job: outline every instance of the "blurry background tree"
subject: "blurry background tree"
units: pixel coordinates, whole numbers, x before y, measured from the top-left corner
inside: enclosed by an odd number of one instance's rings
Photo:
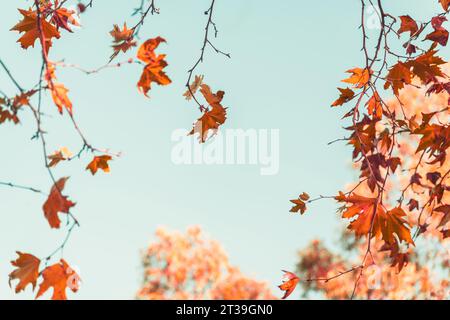
[[[328,248],[319,240],[314,241],[306,248],[299,251],[299,259],[296,269],[298,275],[311,281],[300,281],[304,297],[321,296],[333,299],[347,299],[355,289],[354,297],[362,299],[448,299],[450,295],[450,278],[448,241],[442,241],[442,230],[449,219],[448,206],[444,205],[439,211],[434,207],[427,207],[422,210],[418,210],[428,199],[428,191],[433,180],[428,171],[443,175],[449,170],[449,163],[429,163],[424,166],[414,166],[421,161],[422,154],[414,152],[420,139],[418,135],[410,135],[405,139],[398,141],[399,155],[402,163],[407,164],[396,181],[386,185],[389,204],[394,205],[397,194],[391,192],[397,190],[406,190],[402,197],[411,200],[406,208],[409,222],[419,221],[423,227],[414,236],[421,235],[416,242],[417,250],[400,246],[394,260],[381,239],[373,239],[372,248],[372,257],[367,262],[368,266],[358,282],[360,271],[356,267],[353,271],[351,266],[357,266],[367,250],[367,245],[363,238],[356,239],[353,235],[343,229],[339,242],[339,254]],[[423,115],[437,112],[448,103],[448,95],[444,94],[427,95],[424,88],[410,86],[401,91],[399,99],[393,99],[388,102],[391,112],[400,113],[404,112],[408,118],[421,123]],[[355,189],[358,194],[369,198],[373,194],[366,185],[361,184]],[[437,113],[438,121],[442,123],[448,123],[448,113]],[[409,178],[411,170],[415,170],[418,178],[417,182],[411,182]],[[385,128],[380,122],[377,128],[377,132],[383,132]],[[444,193],[443,202],[448,204],[448,193]],[[348,189],[353,189],[356,185],[351,185]],[[343,276],[338,272],[347,272]]]
[[[231,265],[226,254],[220,244],[204,235],[200,227],[189,227],[185,234],[160,228],[156,232],[157,241],[151,243],[142,253],[143,275],[142,286],[137,294],[137,298],[154,300],[161,299],[207,299],[222,300],[241,299],[245,300],[268,299],[275,299],[266,283],[248,277],[242,274],[238,268]]]

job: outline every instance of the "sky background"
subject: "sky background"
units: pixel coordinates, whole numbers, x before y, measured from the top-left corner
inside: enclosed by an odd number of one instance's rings
[[[207,17],[202,13],[209,7],[209,0],[159,0],[161,15],[149,16],[140,32],[141,40],[161,36],[168,40],[156,52],[167,54],[167,72],[174,83],[166,87],[153,86],[149,100],[137,91],[136,84],[142,69],[137,65],[128,65],[88,76],[74,69],[60,68],[56,75],[69,89],[77,122],[88,139],[95,146],[121,151],[124,156],[111,162],[111,175],[100,172],[94,177],[84,169],[91,156],[59,165],[54,171],[57,177],[70,176],[65,193],[78,203],[72,212],[80,221],[82,227],[75,230],[64,252],[64,258],[79,270],[83,281],[80,292],[68,295],[72,299],[132,299],[141,283],[140,252],[151,240],[158,225],[183,231],[189,225],[201,225],[208,234],[222,243],[232,262],[248,275],[268,282],[275,294],[281,278],[281,269],[294,269],[297,251],[316,238],[321,238],[331,245],[336,241],[340,225],[334,201],[315,202],[304,216],[291,214],[289,201],[305,190],[312,196],[335,194],[356,177],[350,168],[351,150],[339,143],[327,147],[327,142],[345,136],[340,118],[345,110],[331,110],[329,106],[337,97],[337,90],[345,70],[363,64],[359,26],[360,2],[352,0],[301,1],[235,0],[217,0],[214,19],[219,29],[219,36],[214,42],[221,50],[232,53],[231,60],[207,50],[205,60],[198,70],[213,89],[226,91],[223,104],[229,108],[225,129],[280,129],[280,169],[277,175],[261,177],[258,166],[247,165],[177,166],[171,162],[171,133],[178,128],[189,128],[199,114],[194,104],[182,98],[188,70],[198,58]],[[31,290],[16,296],[7,283],[16,249],[45,257],[62,242],[66,231],[50,230],[41,208],[46,197],[29,192],[0,186],[0,299],[32,298]],[[55,61],[63,59],[89,69],[103,65],[112,53],[109,33],[115,23],[133,25],[138,20],[130,15],[140,1],[117,1],[95,0],[94,6],[81,16],[82,28],[71,34],[63,30],[61,39],[53,42],[50,58]],[[23,112],[20,126],[0,125],[0,181],[33,186],[46,191],[52,186],[43,164],[40,142],[30,140],[36,129],[31,115]],[[38,80],[40,68],[39,48],[24,50],[16,43],[19,33],[7,31],[22,18],[16,8],[28,8],[33,1],[4,1],[0,15],[0,56],[23,87],[32,87]],[[80,142],[67,116],[60,117],[47,94],[44,98],[43,111],[49,114],[44,120],[50,152],[66,145],[72,151],[79,150]],[[441,11],[438,0],[386,1],[386,11],[396,15],[408,13],[419,20]],[[4,73],[0,73],[0,89],[13,97],[17,92]],[[134,55],[134,51],[120,56],[118,62]],[[369,30],[369,35],[375,36],[377,30]]]

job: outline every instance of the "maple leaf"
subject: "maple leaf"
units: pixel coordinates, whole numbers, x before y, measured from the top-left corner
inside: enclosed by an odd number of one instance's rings
[[[392,244],[396,242],[395,233],[399,239],[408,243],[414,244],[406,222],[403,217],[406,215],[400,206],[386,212],[382,205],[378,205],[378,198],[369,198],[354,194],[346,196],[341,192],[335,199],[339,202],[344,202],[348,205],[341,210],[343,211],[342,218],[355,219],[349,223],[348,229],[353,230],[357,236],[368,235],[372,237],[377,237],[381,236],[385,242]]]
[[[51,228],[59,228],[61,222],[58,216],[59,212],[68,214],[71,207],[75,206],[75,203],[69,200],[67,196],[63,196],[62,192],[68,179],[68,177],[63,177],[56,182],[52,187],[49,195],[46,201],[43,206],[44,215],[50,224]]]
[[[33,255],[16,251],[19,257],[15,260],[10,263],[17,268],[9,274],[9,284],[11,287],[11,281],[19,278],[19,282],[15,288],[15,292],[18,293],[24,290],[28,284],[32,284],[34,291],[36,284],[37,280],[39,276],[39,271],[40,259],[39,259]]]
[[[154,51],[159,45],[162,42],[166,42],[165,38],[159,37],[145,41],[141,46],[138,51],[137,58],[147,64],[144,68],[139,81],[137,85],[139,90],[144,93],[144,95],[148,97],[148,92],[151,88],[151,83],[154,82],[160,85],[167,85],[171,83],[170,79],[163,70],[168,64],[164,59],[166,55],[164,54],[156,55]]]
[[[366,105],[368,110],[369,115],[372,115],[377,118],[381,118],[383,110],[382,107],[381,99],[378,93],[379,92],[374,92],[373,96],[370,98]]]
[[[305,193],[300,194],[298,198],[298,199],[289,200],[295,205],[290,209],[290,212],[299,212],[302,214],[307,210],[305,201],[307,201],[309,200],[309,196],[308,194],[304,192]]]
[[[210,107],[205,110],[202,116],[198,119],[194,125],[193,129],[190,131],[189,135],[199,134],[199,139],[200,143],[204,143],[207,139],[211,130],[213,135],[216,133],[220,125],[222,125],[226,120],[226,109],[221,104],[224,95],[224,91],[217,91],[214,95],[208,85],[202,83],[200,91],[208,103]]]
[[[442,227],[444,227],[450,220],[450,205],[441,205],[433,210],[433,211],[442,213],[443,215],[443,216],[437,228]]]
[[[392,86],[394,94],[398,97],[399,90],[403,89],[405,84],[411,84],[412,80],[412,74],[408,66],[402,62],[399,62],[393,66],[389,71],[387,75],[386,80],[384,87],[385,90]]]
[[[62,114],[64,107],[72,116],[72,103],[68,97],[67,93],[70,91],[61,83],[53,83],[50,87],[53,100],[58,109],[59,113]]]
[[[448,20],[445,16],[436,16],[432,18],[431,23],[432,27],[434,28],[434,32],[431,33],[426,36],[425,40],[429,40],[435,42],[436,42],[443,46],[446,46],[448,41],[449,36],[449,32],[441,25]]]
[[[192,95],[195,94],[200,87],[203,82],[204,76],[202,75],[198,76],[196,75],[194,80],[189,86],[189,88],[183,95],[188,101],[192,99]]]
[[[38,91],[36,90],[32,90],[24,92],[23,92],[15,96],[13,100],[12,107],[17,110],[18,109],[25,105],[29,105],[29,99]]]
[[[417,24],[415,20],[410,17],[409,15],[404,15],[406,16],[400,16],[401,22],[401,26],[399,30],[398,29],[398,34],[401,34],[405,32],[410,32],[410,36],[413,36],[419,29]]]
[[[362,69],[363,68],[354,68],[346,71],[347,73],[351,73],[351,76],[348,78],[341,81],[343,82],[353,84],[355,88],[362,88],[367,85],[370,79],[371,75],[372,72],[370,71],[366,68]]]
[[[86,168],[86,170],[90,170],[93,176],[94,175],[95,175],[99,168],[105,172],[110,172],[109,164],[108,163],[112,158],[111,156],[107,155],[103,155],[101,156],[95,156],[91,162],[90,162]]]
[[[443,29],[438,29],[440,30],[435,30],[435,31],[431,33],[426,36],[425,40],[428,40],[439,43],[442,46],[446,46],[448,41],[449,36],[449,32],[447,30]]]
[[[348,88],[338,88],[339,92],[340,90],[340,95],[338,99],[332,103],[332,107],[340,106],[350,101],[354,98],[355,94],[354,91]]]
[[[408,61],[405,65],[406,65],[408,69],[411,68],[413,74],[419,78],[422,82],[426,84],[430,82],[433,78],[438,77],[444,77],[445,75],[439,66],[446,63],[443,59],[434,55],[438,52],[435,50],[430,50],[413,60]]]
[[[282,299],[286,299],[295,289],[297,285],[300,280],[297,276],[297,275],[293,273],[288,271],[282,270],[284,273],[283,277],[282,284],[278,286],[280,290],[286,291],[285,292],[283,296]]]
[[[76,15],[76,11],[64,8],[65,7],[59,7],[58,9],[58,1],[55,1],[55,10],[53,10],[53,14],[51,20],[49,20],[55,24],[57,28],[62,28],[70,32],[73,32],[71,28],[70,29],[70,25],[75,26],[80,26],[78,20],[73,16]]]
[[[21,43],[22,48],[26,49],[31,46],[35,47],[34,46],[35,41],[39,38],[39,30],[40,28],[45,39],[45,49],[47,53],[52,43],[52,38],[60,38],[60,34],[56,28],[56,27],[51,24],[42,18],[40,20],[41,28],[38,27],[38,19],[36,11],[19,9],[19,11],[23,16],[23,20],[22,20],[12,28],[9,30],[13,31],[24,32],[24,34],[16,41]]]
[[[73,292],[77,292],[79,287],[79,283],[80,279],[78,275],[67,263],[63,258],[59,262],[46,268],[42,272],[42,276],[43,280],[40,284],[39,290],[36,296],[36,299],[43,295],[49,288],[53,288],[52,300],[67,300],[66,291],[68,286]]]
[[[122,31],[118,25],[114,25],[112,31],[110,31],[110,35],[114,38],[112,46],[114,50],[114,52],[110,58],[110,61],[114,59],[122,50],[123,54],[131,48],[136,46],[136,41],[133,40],[134,30],[132,29],[128,29],[125,22]]]
[[[65,147],[63,147],[58,150],[53,153],[55,154],[50,155],[47,157],[50,161],[48,165],[49,167],[53,167],[57,165],[59,162],[64,161],[68,159],[72,156],[72,153]]]
[[[439,2],[440,2],[442,6],[445,11],[448,11],[450,4],[450,0],[439,0]]]

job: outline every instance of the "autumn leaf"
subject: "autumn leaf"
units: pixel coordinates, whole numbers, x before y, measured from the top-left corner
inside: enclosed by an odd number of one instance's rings
[[[371,73],[367,68],[361,69],[363,68],[354,68],[352,69],[346,71],[346,72],[351,74],[352,75],[348,78],[341,81],[343,82],[353,84],[355,88],[362,88],[367,85],[370,79]]]
[[[80,26],[79,22],[78,21],[75,17],[76,13],[76,11],[68,9],[63,7],[60,7],[54,10],[53,9],[53,14],[51,20],[56,26],[58,28],[62,28],[70,32],[73,32],[71,28],[70,29],[70,25],[75,26]],[[59,7],[57,5],[57,0],[55,3],[55,7]]]
[[[58,213],[68,213],[71,207],[75,206],[75,203],[69,200],[67,196],[63,196],[62,192],[68,179],[68,177],[63,177],[56,182],[51,189],[50,193],[46,201],[43,206],[44,215],[50,224],[51,228],[59,228],[61,222],[58,216]]]
[[[112,158],[111,156],[107,155],[103,155],[101,156],[95,156],[93,160],[90,162],[86,168],[86,170],[90,170],[93,176],[94,175],[95,175],[99,168],[105,172],[110,172],[109,164],[108,163]]]
[[[354,98],[355,94],[354,91],[348,88],[338,88],[339,92],[340,90],[340,95],[338,99],[332,103],[332,107],[340,106],[350,101]]]
[[[148,92],[151,88],[151,83],[154,82],[160,85],[167,85],[171,83],[170,79],[163,70],[168,64],[164,59],[166,55],[163,54],[157,55],[154,52],[161,42],[166,42],[166,40],[160,37],[157,37],[146,41],[141,45],[138,51],[137,58],[147,64],[144,68],[139,81],[137,85],[139,90],[144,93],[144,95],[148,97]]]
[[[295,289],[297,285],[300,280],[298,276],[293,273],[288,271],[282,270],[284,272],[283,279],[283,283],[277,287],[285,292],[283,296],[282,299],[286,299]]]
[[[58,109],[59,113],[62,114],[64,107],[72,116],[72,103],[68,97],[67,93],[70,91],[61,83],[51,83],[50,88],[53,100]]]
[[[353,219],[349,224],[348,229],[353,230],[357,236],[368,235],[371,237],[381,237],[386,242],[392,245],[396,240],[394,234],[398,236],[399,240],[412,244],[414,243],[411,237],[409,229],[406,222],[403,217],[407,215],[399,206],[387,212],[378,202],[377,198],[369,198],[354,194],[347,196],[341,192],[335,199],[339,202],[344,202],[348,205],[342,208],[342,218]]]
[[[30,103],[29,99],[38,91],[36,90],[28,90],[30,91],[23,92],[15,96],[13,100],[12,107],[17,110],[18,109],[25,105],[29,105]]]
[[[405,32],[410,32],[410,36],[413,36],[419,29],[417,24],[415,20],[410,17],[409,15],[404,15],[406,16],[400,16],[401,22],[401,26],[399,30],[398,29],[398,34],[401,34]]]
[[[34,46],[35,41],[39,38],[38,18],[36,11],[19,9],[19,12],[23,15],[23,19],[10,30],[13,31],[17,31],[21,33],[24,32],[24,34],[16,41],[21,43],[22,48],[26,49],[31,46],[35,47]],[[41,17],[40,21],[42,33],[45,39],[45,48],[47,52],[51,46],[52,42],[52,38],[60,38],[60,34],[56,28],[51,24]]]
[[[433,211],[442,213],[443,215],[439,224],[438,227],[444,227],[450,220],[450,205],[441,205],[433,210]]]
[[[189,135],[199,134],[199,139],[200,143],[204,143],[207,139],[211,131],[213,136],[217,131],[220,125],[222,125],[226,120],[226,109],[221,104],[224,95],[224,91],[217,91],[214,95],[208,85],[202,83],[200,91],[207,102],[211,108],[206,108],[202,116],[198,119],[194,125],[193,129],[190,131]]]
[[[113,46],[114,52],[110,58],[111,62],[122,50],[123,54],[131,48],[136,46],[136,41],[133,40],[134,30],[132,29],[128,29],[125,22],[122,31],[118,25],[114,25],[113,30],[109,33],[113,38]]]
[[[305,193],[300,194],[298,198],[298,199],[289,200],[295,205],[290,209],[290,212],[296,213],[294,212],[300,212],[302,215],[306,210],[307,209],[305,201],[308,201],[310,197],[309,196],[308,194],[304,192]]]
[[[33,255],[16,251],[19,257],[15,260],[10,263],[17,268],[9,274],[9,284],[11,287],[11,281],[18,279],[19,281],[15,288],[15,292],[18,293],[24,290],[28,284],[32,284],[34,290],[37,280],[39,276],[39,271],[40,259],[39,259]]]
[[[52,300],[67,300],[66,289],[69,287],[73,292],[77,292],[79,287],[79,283],[80,279],[78,275],[67,263],[64,259],[61,259],[60,262],[50,266],[46,268],[42,271],[42,276],[43,280],[40,284],[39,290],[36,296],[36,299],[43,295],[49,288],[53,288]]]
[[[373,95],[369,100],[366,105],[368,110],[368,114],[373,116],[377,118],[381,118],[383,110],[382,107],[381,99],[378,93],[378,92],[375,91]]]
[[[409,67],[402,62],[399,62],[393,66],[389,71],[387,75],[385,84],[383,89],[387,89],[391,86],[394,94],[398,96],[400,90],[403,89],[405,84],[411,84],[412,80],[412,74]]]
[[[439,2],[440,2],[442,6],[445,11],[448,11],[450,4],[450,0],[439,0]]]
[[[197,76],[199,75],[196,75],[194,80],[189,86],[189,88],[183,95],[188,101],[192,99],[192,95],[195,94],[200,87],[203,82],[204,77],[203,75]]]
[[[449,36],[449,32],[447,30],[443,29],[438,29],[431,33],[426,36],[425,40],[428,40],[439,43],[442,46],[446,46],[448,41]]]
[[[66,147],[62,147],[51,155],[50,155],[47,157],[50,161],[48,165],[49,167],[53,167],[57,165],[59,162],[64,161],[68,159],[72,156],[72,154]]]

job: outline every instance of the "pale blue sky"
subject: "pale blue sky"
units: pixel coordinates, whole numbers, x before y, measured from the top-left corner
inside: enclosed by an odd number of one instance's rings
[[[231,61],[208,50],[205,63],[198,68],[212,88],[225,90],[224,105],[229,107],[225,128],[280,129],[280,172],[274,176],[261,176],[256,166],[175,166],[170,159],[172,130],[179,128],[188,128],[198,115],[197,109],[182,98],[188,69],[198,57],[209,0],[160,0],[161,15],[149,17],[141,31],[142,39],[161,35],[169,41],[159,51],[167,54],[168,72],[174,83],[167,87],[153,87],[150,100],[137,92],[136,83],[140,74],[140,66],[130,65],[88,76],[71,69],[59,69],[57,77],[69,87],[76,120],[93,145],[123,152],[123,157],[111,163],[112,174],[100,173],[93,177],[83,169],[90,158],[61,165],[54,171],[57,176],[71,176],[65,191],[77,204],[73,211],[81,223],[64,252],[66,260],[79,268],[84,283],[78,294],[69,294],[72,299],[132,299],[140,283],[139,251],[150,241],[158,225],[181,230],[192,224],[199,224],[214,238],[222,243],[234,264],[239,265],[246,274],[268,281],[276,293],[282,269],[293,269],[297,251],[314,238],[321,237],[333,244],[339,226],[333,201],[316,202],[304,216],[289,214],[289,200],[306,190],[312,195],[334,194],[355,177],[350,168],[350,149],[338,143],[327,147],[327,142],[344,135],[340,120],[343,110],[330,110],[329,105],[337,96],[336,88],[345,70],[363,63],[359,29],[360,1],[345,0],[307,1],[217,0],[215,20],[219,29],[218,47],[232,54]],[[0,299],[31,298],[30,289],[17,297],[8,286],[9,262],[18,250],[45,256],[57,246],[64,236],[63,232],[50,230],[41,210],[43,196],[3,187],[0,191],[0,211],[3,218],[0,227]],[[82,16],[83,28],[72,34],[65,32],[51,50],[51,59],[76,63],[88,69],[103,65],[111,53],[109,31],[115,23],[132,25],[135,20],[130,14],[139,1],[117,1],[95,0],[94,7]],[[24,114],[20,126],[0,125],[1,147],[0,180],[50,189],[50,182],[43,166],[40,142],[30,141],[35,129],[32,117]],[[16,42],[19,34],[8,31],[20,18],[17,7],[27,8],[32,1],[4,1],[0,15],[1,56],[23,87],[36,84],[40,68],[39,49],[22,50]],[[51,151],[65,145],[75,152],[80,143],[67,117],[60,117],[47,95],[43,110],[53,116],[44,119]],[[436,1],[401,0],[386,4],[388,12],[395,14],[407,12],[426,17],[440,10]],[[0,73],[0,88],[12,96],[16,91],[4,74]]]

